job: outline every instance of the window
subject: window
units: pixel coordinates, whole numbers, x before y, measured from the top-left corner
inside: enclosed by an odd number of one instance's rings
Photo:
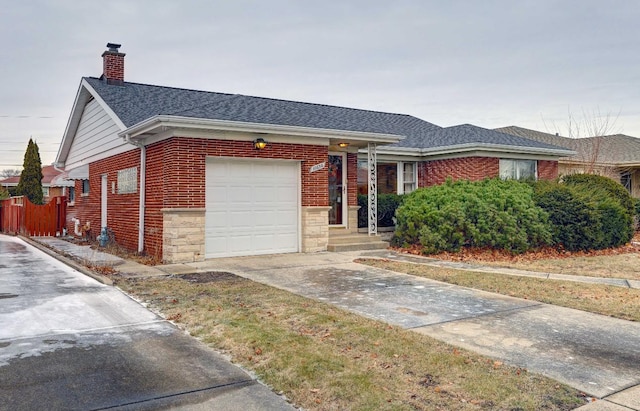
[[[417,185],[417,180],[416,173],[417,167],[415,162],[382,163],[378,162],[376,169],[378,194],[386,194],[390,193],[397,194],[409,193],[415,190]],[[358,184],[358,194],[365,195],[368,193],[368,167],[367,160],[358,160],[357,178]]]
[[[42,187],[43,197],[49,197],[49,187]]]
[[[68,202],[73,203],[75,200],[75,187],[68,187]]]
[[[529,179],[537,179],[537,171],[536,169],[537,161],[533,160],[500,159],[499,163],[500,175],[501,179],[516,179],[520,180]]]
[[[416,189],[416,163],[408,163],[399,163],[402,169],[402,174],[401,172],[402,179],[402,183],[399,182],[399,186],[402,187],[402,192],[398,194],[406,194],[410,193]]]
[[[119,170],[117,178],[117,186],[118,194],[122,194],[137,193],[137,167],[133,167],[127,169]]]
[[[81,180],[82,196],[88,196],[90,191],[90,187],[88,178],[83,180]]]
[[[630,172],[622,172],[620,178],[620,182],[631,195],[632,189],[632,177]]]

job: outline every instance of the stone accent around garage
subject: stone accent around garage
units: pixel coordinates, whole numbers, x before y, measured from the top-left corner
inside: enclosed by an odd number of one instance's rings
[[[330,207],[313,206],[301,207],[301,252],[306,253],[311,252],[326,251],[329,238],[329,234],[328,215]]]
[[[167,263],[184,263],[189,262],[204,261],[205,257],[205,208],[175,208],[173,209],[162,209],[163,217],[163,260]]]

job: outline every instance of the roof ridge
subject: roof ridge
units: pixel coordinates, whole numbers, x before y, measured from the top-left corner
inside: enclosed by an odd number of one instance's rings
[[[126,81],[121,84],[125,85],[127,84],[171,90],[177,90],[211,94],[225,95],[231,97],[244,97],[272,101],[276,101],[314,106],[318,106],[364,112],[385,114],[390,115],[410,117],[422,121],[427,122],[427,121],[413,115],[402,113],[396,113],[384,111],[358,108],[321,103],[314,103],[305,101],[282,99],[284,98],[275,98],[258,96],[254,96],[237,93],[229,93],[213,91],[201,90],[179,87],[158,85]],[[99,77],[87,76],[87,78],[99,81],[102,81]],[[190,108],[203,107],[205,106],[197,106]]]

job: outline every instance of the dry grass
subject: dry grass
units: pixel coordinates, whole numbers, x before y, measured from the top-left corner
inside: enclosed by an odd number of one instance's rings
[[[595,313],[632,321],[640,321],[640,290],[611,286],[579,283],[567,281],[545,279],[466,271],[384,260],[360,259],[358,262],[380,268],[415,275],[449,283],[468,287],[502,294]]]
[[[117,286],[135,295],[209,345],[230,355],[234,361],[253,371],[277,392],[282,392],[299,408],[325,410],[481,410],[569,410],[585,403],[580,393],[554,381],[439,342],[434,339],[353,314],[329,305],[224,273],[211,273],[184,277],[136,280],[118,279]]]
[[[516,255],[503,250],[463,248],[460,252],[454,253],[445,252],[428,256],[437,259],[482,264],[561,274],[625,279],[640,280],[640,232],[637,232],[631,243],[615,248],[599,250],[568,252],[557,248],[548,247]],[[420,255],[420,247],[399,248],[397,251]]]
[[[496,265],[536,271],[573,275],[640,280],[640,253],[628,253],[628,254],[593,256],[588,257],[584,256],[560,259],[544,259],[528,261],[496,261],[491,265]]]

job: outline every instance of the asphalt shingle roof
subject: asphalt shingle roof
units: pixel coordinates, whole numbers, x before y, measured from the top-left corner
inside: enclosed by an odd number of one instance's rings
[[[564,147],[551,144],[544,143],[521,137],[503,133],[493,130],[487,129],[469,124],[461,125],[430,130],[423,136],[410,136],[398,143],[394,144],[388,147],[420,148],[425,149],[431,149],[441,147],[475,144],[486,144],[508,146],[547,149],[559,149]]]
[[[111,108],[128,128],[156,115],[168,115],[206,119],[304,127],[324,129],[401,135],[423,135],[426,131],[440,127],[413,116],[325,105],[239,95],[174,88],[125,82],[121,85],[113,85],[96,78],[86,77],[85,79]]]
[[[346,131],[399,135],[406,138],[389,147],[424,149],[474,144],[490,144],[514,147],[514,153],[523,148],[558,149],[556,146],[467,124],[443,128],[410,115],[389,113],[326,105],[222,93],[193,90],[126,82],[115,84],[93,77],[84,78],[128,128],[150,118],[161,115],[273,125],[280,125]]]
[[[640,139],[635,137],[619,134],[596,137],[574,138],[570,138],[537,131],[515,126],[509,126],[496,129],[498,131],[515,135],[547,143],[566,147],[576,151],[576,155],[567,158],[572,160],[589,162],[594,160],[599,163],[618,164],[640,163]]]

